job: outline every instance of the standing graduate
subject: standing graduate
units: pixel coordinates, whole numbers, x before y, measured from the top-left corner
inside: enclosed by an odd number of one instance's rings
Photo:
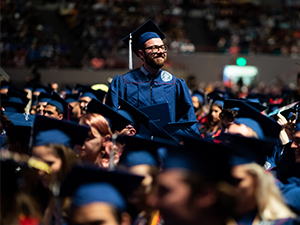
[[[120,97],[134,106],[138,108],[149,106],[154,104],[167,103],[169,104],[169,110],[172,122],[176,122],[180,121],[184,122],[191,121],[196,121],[196,118],[193,105],[189,91],[185,81],[174,76],[168,72],[161,69],[166,61],[168,46],[163,43],[165,36],[159,28],[154,24],[152,20],[148,20],[147,22],[133,32],[123,40],[126,44],[130,46],[131,39],[130,36],[132,36],[132,51],[142,60],[143,64],[141,68],[137,68],[121,76],[116,76],[113,80],[107,93],[106,104],[112,108],[117,109],[119,105],[118,97]],[[198,133],[196,126],[193,129]]]

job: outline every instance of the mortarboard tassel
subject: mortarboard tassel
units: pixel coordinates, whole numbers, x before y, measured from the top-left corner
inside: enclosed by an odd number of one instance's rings
[[[130,32],[129,45],[129,68],[130,70],[133,69],[132,54],[132,35]]]

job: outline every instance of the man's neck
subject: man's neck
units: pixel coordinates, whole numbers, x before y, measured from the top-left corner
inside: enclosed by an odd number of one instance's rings
[[[152,68],[152,67],[146,64],[143,64],[144,69],[150,74],[152,75],[153,74],[157,74],[159,70],[159,69]]]

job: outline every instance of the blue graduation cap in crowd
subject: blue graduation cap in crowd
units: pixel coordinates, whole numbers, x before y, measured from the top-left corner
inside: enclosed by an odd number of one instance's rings
[[[35,119],[35,115],[32,115],[24,113],[5,112],[4,112],[5,116],[9,117],[8,118],[15,126],[19,126],[32,127]]]
[[[200,92],[199,90],[195,90],[192,94],[192,98],[193,96],[196,97],[197,97],[198,101],[203,104],[205,104],[205,98],[204,93]]]
[[[64,118],[67,118],[69,114],[69,112],[71,108],[71,106],[55,92],[53,92],[51,96],[51,101],[50,101],[46,104],[52,105],[56,107],[61,110],[61,111],[64,116]]]
[[[76,94],[66,94],[65,99],[64,100],[69,104],[73,102],[78,102],[80,94],[78,93]]]
[[[223,180],[223,181],[234,182],[231,173],[230,156],[233,152],[228,147],[218,144],[206,141],[202,139],[185,136],[182,136],[183,144],[182,149],[172,149],[167,152],[167,156],[163,163],[164,165],[164,169],[172,169],[174,168],[185,169],[199,175],[204,177],[208,180],[213,182]]]
[[[1,85],[0,89],[2,90],[5,89],[9,89],[10,82],[8,81],[3,80],[2,82],[1,80]]]
[[[61,186],[60,191],[60,196],[71,196],[73,206],[81,206],[89,203],[96,202],[104,202],[109,204],[113,206],[117,209],[121,211],[126,211],[126,198],[130,196],[135,189],[140,184],[144,177],[139,176],[123,172],[115,171],[112,172],[97,168],[89,166],[75,166],[70,172],[64,180]]]
[[[43,116],[36,116],[33,128],[32,146],[38,146],[42,145],[55,144],[64,145],[68,147],[73,147],[75,144],[82,145],[87,137],[90,130],[90,128],[86,126],[81,126],[76,123],[65,120],[59,120]]]
[[[132,41],[132,50],[139,58],[138,51],[141,47],[142,47],[144,43],[150,39],[155,38],[161,38],[162,40],[166,37],[164,34],[154,22],[150,19],[147,21],[142,25],[134,31],[129,35],[123,39],[123,41],[126,45],[130,47],[131,43],[129,42]]]
[[[256,109],[247,103],[243,102],[241,103],[239,110],[238,119],[235,119],[235,123],[244,124],[252,129],[259,135],[259,139],[266,139],[270,138],[273,139],[277,139],[279,138],[279,134],[281,130],[281,126],[274,120],[262,114]]]
[[[87,113],[95,113],[100,114],[106,118],[109,123],[112,132],[117,131],[115,130],[119,131],[123,130],[127,125],[131,124],[131,121],[119,113],[108,106],[103,104],[102,102],[95,100],[97,99],[92,99],[87,106]]]
[[[125,147],[120,158],[119,164],[125,165],[126,167],[130,167],[143,164],[155,166],[159,167],[161,163],[160,158],[158,154],[158,148],[178,148],[178,145],[171,145],[168,139],[161,139],[158,141],[141,138],[139,137],[122,135],[117,137],[116,141],[122,144],[125,144]]]
[[[253,101],[258,102],[262,104],[267,103],[269,102],[269,98],[268,94],[252,93],[251,93],[247,95],[246,99],[249,101]]]
[[[66,85],[65,89],[62,91],[65,92],[66,96],[68,94],[72,94],[72,88],[68,85]]]
[[[38,102],[43,102],[47,103],[51,101],[52,100],[52,96],[50,94],[43,92],[42,92],[37,96]]]
[[[1,106],[4,107],[5,111],[23,113],[25,108],[29,101],[26,96],[28,94],[25,92],[20,92],[13,89],[9,89],[7,93],[8,99],[6,98],[2,99],[1,97]]]
[[[94,90],[91,88],[87,86],[82,85],[80,92],[81,93],[80,98],[85,97],[90,97],[91,99],[95,99],[99,101],[103,102],[103,100],[106,94],[107,93],[101,90]]]
[[[232,153],[230,163],[233,165],[238,165],[251,163],[255,163],[259,164],[263,166],[266,160],[266,156],[271,156],[273,152],[274,147],[278,141],[274,140],[270,140],[250,138],[236,135],[224,133],[219,136],[215,138],[218,140],[222,140],[222,144],[232,149]]]
[[[212,104],[217,104],[221,106],[223,109],[225,99],[222,97],[218,95],[216,96],[215,96],[212,102]]]
[[[119,104],[118,113],[119,113],[131,121],[131,125],[136,129],[137,133],[139,133],[140,125],[142,124],[148,129],[150,128],[149,121],[149,117],[143,112],[129,103],[123,99],[119,97]]]
[[[32,90],[33,94],[35,92],[39,92],[39,94],[42,93],[46,93],[51,94],[51,93],[53,90],[51,87],[43,85],[44,84],[39,83],[35,83]]]
[[[17,141],[29,143],[30,137],[30,132],[34,122],[36,116],[24,113],[4,112],[5,116],[12,122],[6,129],[6,134],[10,139],[10,141],[16,140]]]

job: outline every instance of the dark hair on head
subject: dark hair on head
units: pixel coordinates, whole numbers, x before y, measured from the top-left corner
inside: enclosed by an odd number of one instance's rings
[[[238,115],[238,111],[230,109],[231,108],[226,108],[225,110],[224,108],[220,114],[220,118],[223,119],[227,117],[227,118],[231,119],[235,119]]]
[[[222,110],[223,109],[222,105],[221,105],[217,103],[213,103],[211,106],[212,109],[212,106],[216,106],[220,108]]]
[[[236,198],[234,194],[233,187],[233,186],[228,183],[224,181],[219,181],[215,182],[209,181],[206,178],[192,172],[187,172],[185,173],[184,174],[184,179],[186,183],[190,186],[191,190],[190,201],[192,202],[196,197],[201,196],[202,193],[205,193],[205,189],[210,188],[214,190],[216,195],[216,201],[214,205],[213,204],[212,209],[216,216],[220,218],[227,218],[234,215],[234,209],[236,205]]]
[[[297,75],[297,79],[300,79],[300,70]]]

